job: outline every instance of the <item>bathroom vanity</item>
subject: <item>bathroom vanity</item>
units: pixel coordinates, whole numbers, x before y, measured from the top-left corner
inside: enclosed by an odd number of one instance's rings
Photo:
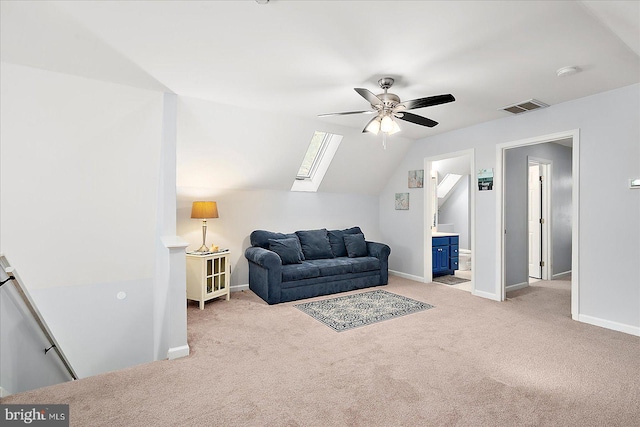
[[[453,275],[455,270],[458,270],[459,256],[459,235],[455,233],[434,232],[432,236],[432,272],[434,276],[447,275]]]

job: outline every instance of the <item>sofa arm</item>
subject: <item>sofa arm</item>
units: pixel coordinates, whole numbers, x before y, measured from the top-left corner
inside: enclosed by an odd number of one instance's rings
[[[385,244],[375,242],[367,241],[367,247],[368,255],[374,257],[378,258],[380,261],[380,272],[381,284],[385,286],[388,282],[388,258],[390,254],[390,247]]]
[[[281,258],[276,253],[260,247],[248,247],[245,252],[245,257],[247,258],[249,266],[249,288],[269,304],[279,303],[281,298],[282,266]]]
[[[248,247],[245,252],[245,256],[248,260],[257,264],[264,268],[270,269],[271,268],[277,268],[282,266],[281,258],[274,252],[268,250],[260,247]]]
[[[367,247],[368,255],[381,259],[389,257],[390,253],[390,247],[385,244],[375,242],[367,241]]]

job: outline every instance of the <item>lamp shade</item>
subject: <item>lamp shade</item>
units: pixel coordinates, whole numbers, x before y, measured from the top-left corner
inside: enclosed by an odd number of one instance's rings
[[[195,201],[192,206],[191,217],[193,219],[199,219],[218,218],[217,203],[212,201]]]

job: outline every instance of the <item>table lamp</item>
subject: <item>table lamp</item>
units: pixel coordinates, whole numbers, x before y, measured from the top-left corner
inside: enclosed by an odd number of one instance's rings
[[[193,219],[202,219],[202,246],[196,252],[210,252],[206,244],[207,219],[212,218],[218,218],[217,203],[212,201],[195,201],[192,206],[191,217]]]

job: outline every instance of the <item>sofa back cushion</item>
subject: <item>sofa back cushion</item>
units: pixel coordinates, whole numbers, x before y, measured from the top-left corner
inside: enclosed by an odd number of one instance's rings
[[[344,236],[344,240],[348,255],[350,258],[363,257],[367,256],[367,247],[365,239],[363,234],[348,234]]]
[[[335,257],[345,257],[348,255],[344,240],[344,234],[363,234],[360,228],[358,226],[343,230],[332,230],[328,231],[329,239],[332,251]]]
[[[333,258],[334,256],[329,241],[328,234],[326,229],[321,229],[317,230],[313,230],[297,231],[296,234],[299,239],[305,259],[309,260],[316,259],[320,259]]]

